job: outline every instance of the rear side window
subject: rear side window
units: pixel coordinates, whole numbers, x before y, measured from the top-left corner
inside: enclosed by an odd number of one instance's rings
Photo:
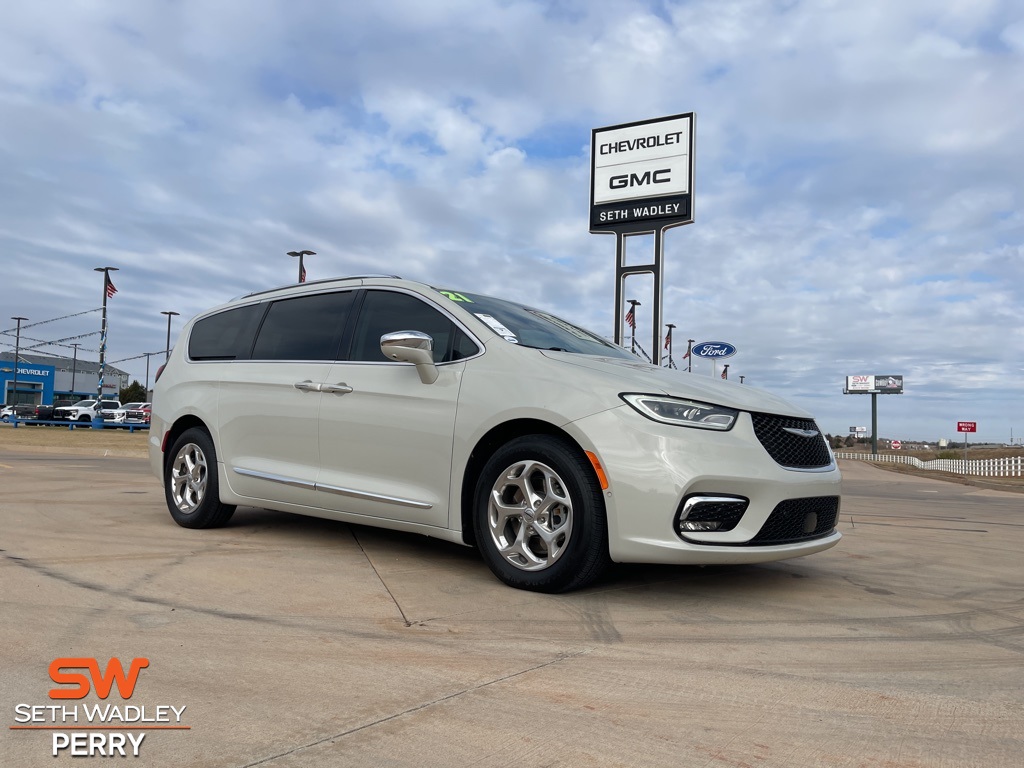
[[[202,319],[194,324],[189,340],[188,355],[191,360],[223,360],[244,359],[248,357],[256,329],[264,310],[264,305],[256,304],[231,309]]]
[[[252,353],[252,358],[260,360],[333,360],[337,358],[342,335],[352,303],[353,291],[336,293],[320,294],[280,300],[272,303],[260,328]]]
[[[380,352],[380,337],[388,333],[411,330],[427,333],[434,339],[433,358],[436,363],[449,362],[474,355],[478,350],[475,343],[445,315],[419,298],[403,293],[384,291],[368,291],[359,314],[352,343],[351,359],[358,361],[387,362],[387,358]]]

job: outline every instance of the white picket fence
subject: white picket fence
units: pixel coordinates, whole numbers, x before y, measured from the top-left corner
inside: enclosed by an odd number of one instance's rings
[[[885,463],[897,463],[908,464],[920,469],[944,471],[961,475],[1015,477],[1020,477],[1024,472],[1024,457],[1019,456],[984,460],[963,460],[941,459],[922,461],[912,456],[888,454],[879,454],[875,455],[859,452],[836,452],[836,458]]]

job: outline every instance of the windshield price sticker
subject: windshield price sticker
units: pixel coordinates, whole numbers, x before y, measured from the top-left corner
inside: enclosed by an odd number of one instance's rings
[[[497,334],[511,343],[519,344],[519,340],[512,331],[500,323],[497,319],[490,315],[481,313],[475,313],[478,318],[485,323]]]

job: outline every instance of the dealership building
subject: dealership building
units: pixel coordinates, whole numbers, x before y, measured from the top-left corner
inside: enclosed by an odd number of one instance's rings
[[[3,394],[2,401],[4,405],[19,403],[36,404],[52,404],[54,400],[67,399],[78,400],[96,397],[99,379],[99,363],[54,356],[19,353],[17,371],[17,392],[15,392],[14,352],[0,353],[0,388]],[[116,399],[120,390],[128,385],[128,373],[107,364],[104,369],[103,395]]]

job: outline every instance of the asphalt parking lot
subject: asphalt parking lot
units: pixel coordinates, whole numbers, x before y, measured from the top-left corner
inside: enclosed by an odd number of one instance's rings
[[[52,757],[54,735],[89,723],[19,729],[19,705],[76,705],[50,699],[50,663],[57,658],[148,659],[129,701],[114,689],[106,702],[168,715],[162,726],[147,729],[134,764],[164,766],[861,766],[884,768],[947,766],[1020,766],[1024,753],[1024,495],[895,475],[865,464],[845,463],[840,545],[822,554],[771,565],[704,568],[620,566],[594,588],[556,597],[510,590],[495,580],[473,551],[436,540],[243,508],[225,529],[192,532],[174,525],[144,458],[27,452],[0,442],[0,641],[3,647],[0,704],[5,720],[0,766],[37,766],[77,760],[65,748]],[[93,692],[77,704],[104,704]]]

